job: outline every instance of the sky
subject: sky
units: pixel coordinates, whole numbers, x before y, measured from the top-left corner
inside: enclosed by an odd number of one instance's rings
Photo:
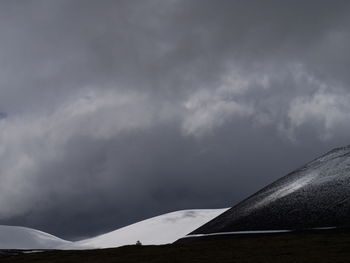
[[[263,187],[333,148],[349,144],[350,124],[350,30],[350,2],[345,0],[263,0],[74,0],[5,0],[0,3],[0,224],[28,226],[73,240],[96,235],[160,214],[183,209],[231,207]]]

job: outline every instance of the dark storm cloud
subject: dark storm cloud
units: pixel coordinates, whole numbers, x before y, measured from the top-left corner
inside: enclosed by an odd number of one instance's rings
[[[3,1],[0,5],[0,33],[1,37],[0,110],[7,113],[0,120],[0,223],[32,226],[64,237],[75,238],[97,234],[144,218],[179,209],[229,207],[275,179],[282,176],[332,147],[347,144],[350,129],[349,58],[349,1],[202,1],[159,0],[137,1],[69,1],[33,0],[29,1]]]

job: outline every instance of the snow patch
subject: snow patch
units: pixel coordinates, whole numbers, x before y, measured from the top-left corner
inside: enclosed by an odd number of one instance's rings
[[[255,204],[251,209],[255,209],[269,203],[273,202],[273,201],[286,196],[300,189],[311,182],[313,180],[318,177],[318,173],[314,172],[304,177],[302,177],[295,181],[290,183],[288,183],[284,186],[277,190],[273,189],[271,191],[272,193],[268,195],[260,201]]]
[[[228,210],[228,208],[224,209],[215,209],[211,210],[207,209],[195,210],[185,210],[169,213],[155,217],[130,225],[100,236],[84,240],[77,242],[77,245],[99,248],[117,247],[127,245],[132,245],[139,241],[145,245],[158,245],[171,243],[185,236],[192,231]]]

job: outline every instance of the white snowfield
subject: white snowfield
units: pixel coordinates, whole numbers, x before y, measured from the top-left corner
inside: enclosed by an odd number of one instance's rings
[[[78,245],[100,248],[104,248],[117,247],[125,245],[135,244],[138,240],[145,245],[158,245],[171,243],[181,238],[219,215],[229,208],[224,209],[210,209],[188,210],[183,210],[165,214],[145,220],[139,222],[99,236],[77,242]]]
[[[145,220],[96,237],[76,242],[72,242],[64,240],[44,232],[25,227],[9,226],[0,226],[0,249],[66,249],[64,250],[75,249],[108,248],[134,244],[139,240],[143,245],[157,245],[171,243],[181,238],[219,215],[228,209],[209,209],[187,210],[172,212]]]
[[[30,228],[14,226],[5,226],[1,225],[0,228],[0,249],[78,249],[78,246],[72,242],[64,240],[44,232],[36,230]]]

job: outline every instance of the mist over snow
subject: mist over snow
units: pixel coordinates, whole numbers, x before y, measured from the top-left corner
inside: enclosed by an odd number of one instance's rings
[[[141,1],[45,0],[11,1],[0,3],[0,153],[0,224],[19,225],[36,228],[69,239],[88,238],[154,216],[176,210],[229,207],[266,185],[331,148],[349,144],[350,124],[350,77],[348,70],[350,66],[349,1],[297,0],[236,1],[226,0],[147,0]]]

